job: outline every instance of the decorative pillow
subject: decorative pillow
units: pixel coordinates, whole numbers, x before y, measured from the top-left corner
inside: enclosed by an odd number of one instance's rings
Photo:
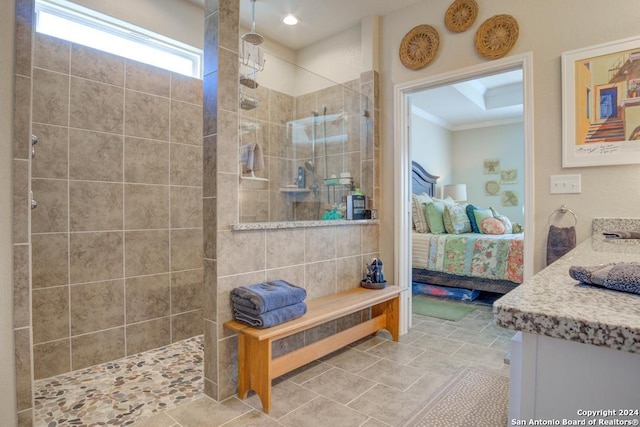
[[[471,224],[465,210],[465,206],[457,205],[452,206],[448,205],[444,205],[443,220],[446,231],[451,234],[471,233]]]
[[[441,202],[446,205],[450,205],[452,206],[456,205],[456,202],[449,196],[445,197],[447,198],[442,199],[436,198],[432,198],[434,202]]]
[[[483,233],[481,226],[481,223],[483,219],[488,218],[493,218],[493,215],[490,209],[478,209],[473,212],[476,222],[477,226],[478,224],[479,233]]]
[[[504,225],[501,221],[496,218],[491,217],[487,217],[480,222],[480,228],[483,234],[491,234],[496,235],[505,234],[505,229]]]
[[[412,217],[416,232],[425,233],[429,232],[428,223],[427,225],[426,215],[424,211],[424,204],[432,202],[431,197],[425,193],[419,194],[421,195],[412,194]]]
[[[497,210],[496,210],[492,207],[490,207],[490,211],[491,210],[494,217],[495,218],[501,221],[505,227],[505,231],[504,234],[512,234],[513,232],[513,227],[512,223],[508,217],[504,215],[499,214]]]
[[[480,233],[480,232],[474,213],[475,210],[480,210],[481,208],[473,205],[469,203],[466,207],[466,213],[469,219],[471,227],[473,233]]]
[[[427,222],[428,223],[430,232],[434,234],[442,234],[446,232],[443,219],[444,207],[444,203],[440,202],[433,202],[425,204],[425,207]]]

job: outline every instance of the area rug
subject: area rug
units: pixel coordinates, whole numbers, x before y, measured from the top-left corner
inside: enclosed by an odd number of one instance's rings
[[[452,321],[458,321],[470,313],[475,309],[472,305],[463,304],[463,303],[440,300],[418,296],[414,296],[412,299],[412,313]]]
[[[465,368],[464,370],[412,416],[403,425],[407,427],[448,427],[471,426],[507,426],[508,414],[508,401],[509,379],[503,375],[487,372],[474,368]]]

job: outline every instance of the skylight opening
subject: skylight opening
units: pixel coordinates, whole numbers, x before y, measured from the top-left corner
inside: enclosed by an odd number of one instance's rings
[[[45,34],[151,65],[192,77],[201,78],[202,50],[187,45],[122,21],[61,0],[36,0],[36,31]]]

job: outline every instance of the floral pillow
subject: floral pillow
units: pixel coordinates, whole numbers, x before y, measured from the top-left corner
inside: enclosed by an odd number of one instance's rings
[[[473,211],[473,212],[476,223],[478,225],[479,233],[484,233],[482,230],[481,223],[484,219],[489,218],[493,218],[493,215],[490,209],[477,209]]]
[[[481,221],[480,226],[482,233],[496,235],[505,234],[505,226],[501,221],[496,218],[491,217],[487,217]]]
[[[499,214],[497,210],[496,211],[493,207],[489,207],[494,217],[495,218],[502,222],[505,227],[505,231],[504,234],[512,234],[513,232],[513,225],[509,218],[507,216]]]
[[[425,233],[429,232],[428,225],[424,208],[424,204],[432,202],[431,197],[425,193],[417,195],[412,193],[412,217],[415,230],[420,233]]]
[[[465,206],[459,205],[449,206],[451,205],[444,205],[443,221],[446,231],[451,234],[471,233],[471,224],[465,210]]]

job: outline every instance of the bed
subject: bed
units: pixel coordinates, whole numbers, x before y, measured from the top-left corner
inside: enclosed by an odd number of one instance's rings
[[[445,233],[418,232],[414,229],[412,235],[412,281],[416,284],[424,284],[466,289],[504,294],[515,288],[522,282],[523,270],[523,252],[524,242],[522,233],[497,235],[478,233],[449,234]],[[424,193],[434,197],[438,177],[430,174],[418,163],[412,161],[412,193],[416,195]]]

